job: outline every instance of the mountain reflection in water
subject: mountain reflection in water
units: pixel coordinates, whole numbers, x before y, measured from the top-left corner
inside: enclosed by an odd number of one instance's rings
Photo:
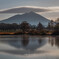
[[[18,36],[0,36],[0,52],[3,52],[11,54],[17,54],[21,55],[28,54],[38,54],[49,53],[51,49],[51,52],[53,53],[56,51],[59,51],[58,48],[55,47],[59,47],[59,36],[35,36],[23,35],[19,36],[21,35]],[[55,50],[56,49],[58,50]],[[52,51],[53,51],[54,52],[52,52]],[[52,55],[53,55],[53,54],[52,54]]]
[[[36,49],[41,47],[45,45],[47,41],[47,40],[39,37],[35,38],[36,37],[31,37],[27,35],[23,35],[22,37],[21,35],[21,39],[17,39],[17,37],[15,40],[11,38],[8,40],[9,39],[5,40],[0,40],[0,42],[2,42],[11,46],[16,47],[14,48],[19,48],[20,50],[20,48],[28,50],[36,50]],[[11,40],[10,41],[10,39],[11,39]]]

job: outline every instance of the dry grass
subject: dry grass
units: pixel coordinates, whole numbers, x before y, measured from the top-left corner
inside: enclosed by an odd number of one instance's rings
[[[0,32],[0,35],[5,34],[14,34],[14,32]]]

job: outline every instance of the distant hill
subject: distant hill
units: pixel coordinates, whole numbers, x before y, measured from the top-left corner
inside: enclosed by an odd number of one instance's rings
[[[0,21],[0,23],[11,23],[9,24],[16,23],[18,24],[24,21],[26,21],[31,24],[33,25],[37,25],[39,22],[43,24],[45,26],[47,26],[49,24],[47,23],[51,21],[49,20],[44,17],[40,15],[35,13],[36,12],[28,12],[30,13],[26,13],[21,15],[16,15],[4,20]]]

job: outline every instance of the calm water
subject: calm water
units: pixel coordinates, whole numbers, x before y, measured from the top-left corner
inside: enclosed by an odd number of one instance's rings
[[[0,35],[0,59],[59,59],[59,36],[36,36],[22,35],[11,35],[13,36],[9,35],[5,36],[7,35]]]

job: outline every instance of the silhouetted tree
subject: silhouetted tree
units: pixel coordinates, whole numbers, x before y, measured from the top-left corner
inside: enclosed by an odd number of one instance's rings
[[[39,30],[39,31],[44,29],[44,27],[39,21],[39,24],[37,26],[37,30]]]
[[[15,23],[11,24],[0,23],[0,30],[6,31],[7,29],[7,31],[10,30],[10,31],[13,30],[19,29],[19,25]]]
[[[24,30],[22,31],[25,32],[30,29],[30,27],[29,23],[28,23],[25,21],[20,24],[20,29]]]
[[[57,23],[54,28],[54,30],[53,34],[59,35],[59,23]]]
[[[54,21],[52,20],[48,23],[48,27],[46,27],[50,30],[53,30],[54,28]]]

